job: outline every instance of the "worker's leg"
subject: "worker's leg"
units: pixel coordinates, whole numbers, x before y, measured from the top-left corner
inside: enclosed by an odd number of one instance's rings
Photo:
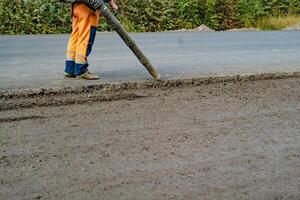
[[[99,12],[95,13],[88,7],[84,4],[83,3],[79,3],[74,5],[74,14],[78,16],[78,28],[79,36],[77,41],[77,45],[75,59],[75,70],[74,74],[79,75],[83,74],[88,71],[87,70],[88,66],[87,56],[90,54],[95,37],[96,32],[96,28],[97,27],[93,26],[98,24],[99,16]]]
[[[74,75],[75,65],[75,60],[77,44],[78,39],[79,35],[78,28],[78,22],[79,20],[77,15],[72,15],[72,31],[68,44],[66,54],[66,64],[65,71],[67,74],[68,75]]]
[[[93,45],[95,40],[96,33],[99,21],[99,11],[98,11],[91,13],[90,22],[91,27],[90,32],[90,36],[88,44],[87,55],[88,56],[89,56],[92,50]]]

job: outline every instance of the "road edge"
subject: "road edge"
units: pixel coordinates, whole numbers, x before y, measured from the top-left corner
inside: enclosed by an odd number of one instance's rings
[[[205,84],[219,83],[226,82],[236,82],[251,81],[279,79],[294,78],[300,78],[300,71],[292,71],[290,72],[275,72],[267,73],[245,74],[224,75],[208,76],[196,78],[186,78],[182,79],[178,78],[157,81],[153,80],[149,81],[140,81],[117,83],[107,83],[76,87],[63,87],[47,88],[25,89],[2,91],[0,93],[0,98],[27,97],[39,96],[41,95],[45,96],[49,95],[68,94],[73,93],[77,94],[90,92],[93,91],[116,91],[134,89],[141,89],[164,88],[172,88],[184,86],[197,86]]]

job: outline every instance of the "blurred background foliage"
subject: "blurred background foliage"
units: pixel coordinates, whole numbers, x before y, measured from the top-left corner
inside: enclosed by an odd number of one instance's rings
[[[195,28],[204,24],[216,30],[225,30],[233,28],[252,27],[264,29],[280,29],[285,26],[291,25],[300,21],[300,0],[116,0],[120,8],[118,17],[127,30],[136,32],[149,31],[160,31]],[[67,3],[60,3],[53,0],[0,0],[0,34],[38,34],[67,33],[71,31],[70,14],[70,5]],[[110,29],[102,18],[99,28],[100,31],[107,31]]]

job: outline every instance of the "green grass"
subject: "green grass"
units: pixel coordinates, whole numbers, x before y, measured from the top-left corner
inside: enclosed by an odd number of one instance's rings
[[[300,23],[300,16],[281,16],[279,17],[266,17],[258,20],[256,23],[255,27],[260,29],[263,30],[280,30],[286,27],[294,25],[298,23]]]

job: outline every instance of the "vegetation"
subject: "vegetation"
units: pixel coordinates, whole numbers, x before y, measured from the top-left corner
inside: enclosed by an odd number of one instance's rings
[[[40,34],[49,33],[62,33],[70,31],[70,23],[69,10],[67,6],[63,4],[53,3],[53,0],[0,0],[0,34],[31,34],[42,33]]]
[[[263,18],[259,19],[256,24],[256,27],[263,30],[280,30],[286,27],[291,26],[295,24],[300,23],[300,17],[298,16],[276,16],[278,17],[273,17]]]
[[[216,30],[224,30],[232,28],[249,27],[256,27],[264,29],[279,29],[286,25],[290,25],[300,20],[300,0],[116,0],[120,8],[120,12],[118,16],[124,26],[130,31],[159,31],[172,30],[186,28],[194,28],[204,24]],[[70,32],[71,27],[69,10],[70,6],[66,3],[59,3],[54,0],[0,0],[0,34],[30,34],[43,33],[66,33]],[[103,19],[98,29],[105,31],[110,29]]]

